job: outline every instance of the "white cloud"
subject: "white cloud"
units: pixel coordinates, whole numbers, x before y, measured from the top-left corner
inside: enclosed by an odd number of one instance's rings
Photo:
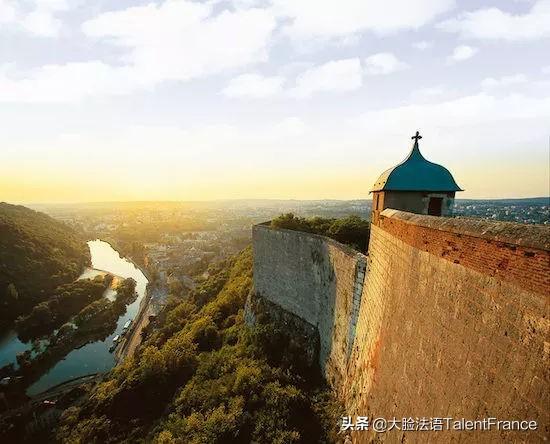
[[[434,104],[420,105],[410,105],[365,113],[361,118],[362,123],[367,123],[372,127],[378,127],[380,131],[395,132],[397,127],[424,128],[422,127],[455,128],[459,129],[464,126],[476,125],[480,126],[486,123],[517,121],[545,121],[550,113],[550,97],[538,98],[532,98],[521,95],[512,94],[502,98],[498,98],[485,93],[468,96]]]
[[[393,32],[405,29],[417,29],[433,20],[437,16],[452,9],[455,4],[455,0],[387,0],[383,2],[376,0],[343,0],[339,1],[329,0],[271,0],[275,14],[290,19],[290,23],[286,28],[286,32],[295,38],[306,38],[310,37],[325,38],[332,38],[360,32],[371,31],[378,33],[384,33]]]
[[[31,0],[30,2],[34,4],[37,8],[41,8],[46,9],[53,11],[58,11],[67,10],[71,8],[71,4],[79,3],[74,0],[68,1],[70,0]]]
[[[225,96],[235,98],[264,98],[273,96],[282,93],[285,78],[280,76],[266,77],[256,74],[244,74],[232,79],[227,86],[222,92]]]
[[[475,150],[497,150],[505,146],[516,145],[518,154],[527,141],[548,139],[548,115],[550,115],[550,96],[535,98],[514,94],[498,97],[484,93],[432,103],[409,105],[372,111],[364,114],[358,120],[361,130],[368,134],[373,144],[382,147],[390,147],[402,140],[404,131],[414,132],[418,128],[425,136],[430,133],[430,138],[423,139],[427,144],[429,139],[436,140],[451,154],[451,149],[464,150],[465,146],[476,147]],[[457,153],[452,155],[456,159]]]
[[[421,88],[413,91],[411,94],[411,100],[416,103],[421,102],[430,102],[436,99],[441,101],[442,97],[447,96],[452,92],[446,86],[442,85],[437,85],[437,86]]]
[[[500,78],[492,78],[492,77],[484,79],[481,84],[483,88],[494,88],[503,87],[525,83],[527,82],[527,77],[523,74],[515,74],[517,75],[504,76]]]
[[[541,70],[543,74],[550,74],[550,65],[543,67]]]
[[[119,94],[126,94],[146,85],[138,83],[130,68],[116,68],[99,61],[79,63],[71,63],[60,65],[48,65],[23,73],[16,73],[17,80],[9,76],[14,69],[11,65],[0,66],[0,102],[42,103],[49,102],[71,102],[98,95]],[[22,74],[24,78],[19,78]]]
[[[28,32],[29,34],[41,37],[55,37],[59,36],[63,24],[56,14],[70,9],[72,5],[66,0],[30,0],[26,2],[7,0],[0,0],[0,23],[17,30]]]
[[[13,3],[7,0],[0,0],[0,24],[4,24],[14,22],[16,19],[16,11],[15,7]]]
[[[275,19],[268,10],[256,9],[239,10],[234,12],[226,11],[213,15],[214,4],[210,3],[200,3],[183,0],[170,0],[158,5],[152,3],[145,6],[133,7],[122,11],[108,12],[83,24],[83,30],[87,35],[105,40],[115,45],[130,50],[125,59],[129,61],[143,77],[147,77],[152,82],[167,80],[186,80],[266,60],[268,41],[276,25]]]
[[[231,0],[231,4],[234,8],[239,9],[246,9],[256,7],[261,7],[262,5],[262,0]]]
[[[283,134],[289,137],[297,137],[301,136],[306,135],[311,131],[309,127],[305,124],[303,120],[298,117],[288,117],[277,123],[273,127],[273,133],[272,138],[276,134]]]
[[[62,25],[61,21],[57,19],[48,11],[38,9],[25,16],[21,22],[21,26],[30,33],[38,36],[49,37],[54,37],[59,35]]]
[[[470,46],[465,45],[461,45],[454,48],[452,55],[447,58],[448,63],[459,62],[467,60],[474,56],[478,51],[478,49]]]
[[[95,60],[85,62],[49,65],[26,72],[0,71],[0,102],[67,102],[95,96],[132,93],[137,90],[154,88],[159,83],[170,80],[183,81],[206,76],[241,67],[266,60],[269,40],[276,23],[269,11],[254,9],[214,14],[212,4],[199,3],[182,0],[169,0],[160,5],[150,4],[102,14],[83,24],[83,30],[88,36],[102,40],[123,50],[122,65],[114,66]],[[53,5],[55,0],[48,0]]]
[[[475,11],[462,13],[456,18],[446,20],[436,26],[447,32],[457,33],[463,38],[491,40],[504,40],[511,41],[532,40],[550,37],[550,0],[538,0],[528,13],[515,15],[503,11],[497,8],[480,9]]]
[[[432,47],[433,47],[434,43],[433,41],[429,41],[423,40],[424,41],[420,41],[412,43],[412,46],[417,49],[423,51]]]
[[[410,68],[407,64],[398,60],[393,53],[379,53],[370,56],[365,59],[365,72],[370,75],[384,75],[404,70]]]
[[[327,91],[338,92],[344,92],[359,89],[362,85],[362,74],[360,60],[356,58],[333,61],[311,68],[299,75],[296,80],[296,85],[294,89],[290,91],[291,95],[297,97],[308,97],[317,92]]]
[[[350,47],[355,46],[359,44],[361,39],[359,34],[351,34],[340,37],[337,41],[336,40],[337,46],[344,47]]]

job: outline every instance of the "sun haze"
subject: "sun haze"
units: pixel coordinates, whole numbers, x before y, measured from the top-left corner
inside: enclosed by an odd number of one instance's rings
[[[547,55],[550,29],[549,1],[515,2],[491,8],[491,2],[456,2],[448,0],[389,1],[381,8],[374,2],[351,0],[345,2],[266,0],[195,2],[185,0],[100,2],[0,1],[0,114],[2,118],[0,161],[0,200],[26,203],[128,200],[196,200],[237,198],[364,199],[379,173],[405,158],[411,147],[410,138],[418,128],[423,133],[422,151],[428,160],[448,166],[464,191],[460,198],[548,196],[549,167],[550,68]]]

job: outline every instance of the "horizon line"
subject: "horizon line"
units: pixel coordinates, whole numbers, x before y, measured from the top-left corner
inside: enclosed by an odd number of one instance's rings
[[[372,202],[372,198],[352,198],[346,199],[324,198],[301,199],[297,198],[229,198],[225,199],[188,200],[123,200],[101,201],[61,201],[57,202],[53,201],[36,202],[20,201],[16,202],[0,201],[2,203],[17,205],[71,205],[130,204],[162,203],[166,204],[170,203],[174,204],[181,203],[205,203],[228,202],[256,202],[260,201],[285,202],[341,202],[368,201]],[[550,195],[546,196],[518,197],[500,197],[496,198],[492,197],[468,198],[455,198],[455,201],[484,201],[489,200],[493,201],[516,200],[548,199],[550,205]]]

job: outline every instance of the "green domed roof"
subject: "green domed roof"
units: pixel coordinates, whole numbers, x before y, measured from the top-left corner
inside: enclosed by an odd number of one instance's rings
[[[433,163],[425,159],[419,150],[418,141],[421,137],[417,131],[413,148],[408,156],[404,161],[382,173],[374,185],[371,191],[420,191],[443,192],[462,191],[462,189],[458,186],[450,172],[443,166]]]

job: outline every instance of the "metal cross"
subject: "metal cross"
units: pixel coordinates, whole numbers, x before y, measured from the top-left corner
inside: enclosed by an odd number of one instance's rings
[[[415,142],[419,142],[417,141],[423,137],[419,134],[419,130],[418,132],[417,130],[415,136],[411,137],[411,139],[415,139]]]

